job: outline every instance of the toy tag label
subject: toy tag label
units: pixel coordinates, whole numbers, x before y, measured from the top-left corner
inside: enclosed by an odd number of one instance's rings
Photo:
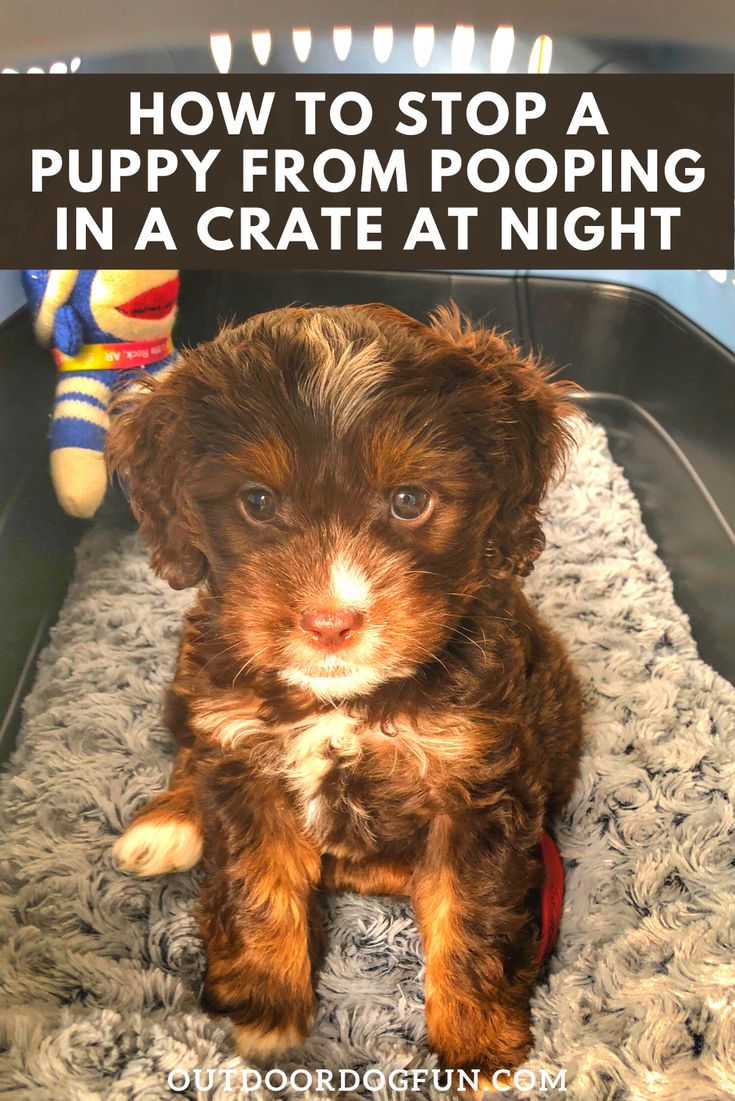
[[[169,338],[159,338],[149,341],[140,341],[105,344],[85,344],[76,356],[68,356],[56,348],[52,351],[59,371],[100,370],[126,370],[146,367],[156,363],[173,353],[173,341]]]

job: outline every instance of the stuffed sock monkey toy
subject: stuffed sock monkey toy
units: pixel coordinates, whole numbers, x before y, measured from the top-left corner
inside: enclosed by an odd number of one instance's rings
[[[50,432],[50,473],[59,503],[71,515],[86,518],[93,517],[105,495],[107,480],[103,453],[109,422],[109,405],[114,393],[142,370],[156,376],[174,367],[176,356],[171,335],[176,314],[179,280],[177,270],[55,270],[24,270],[22,277],[40,343],[50,346],[59,373]]]

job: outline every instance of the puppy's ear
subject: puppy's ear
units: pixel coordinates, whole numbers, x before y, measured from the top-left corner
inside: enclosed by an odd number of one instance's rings
[[[437,311],[432,321],[432,329],[469,355],[481,369],[477,414],[473,419],[476,451],[486,458],[496,509],[488,534],[488,555],[495,575],[527,575],[546,545],[541,520],[541,506],[549,486],[562,475],[574,438],[570,419],[583,415],[568,399],[572,393],[582,393],[577,385],[564,381],[550,381],[548,371],[535,358],[526,356],[494,331],[474,327],[453,307]]]
[[[205,576],[207,565],[203,552],[196,546],[198,527],[195,513],[186,491],[185,412],[167,378],[159,381],[146,376],[117,398],[106,448],[106,459],[110,475],[117,474],[145,540],[151,551],[151,565],[175,590],[195,586]]]

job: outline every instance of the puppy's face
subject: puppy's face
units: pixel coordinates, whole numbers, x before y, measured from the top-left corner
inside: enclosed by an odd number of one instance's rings
[[[445,313],[428,328],[387,307],[367,306],[341,309],[285,309],[257,317],[189,354],[172,375],[122,411],[111,433],[110,456],[127,483],[144,534],[153,547],[153,565],[178,588],[206,578],[218,604],[220,637],[244,672],[266,672],[326,700],[364,695],[384,681],[415,675],[420,666],[438,661],[483,585],[527,570],[542,546],[537,506],[565,444],[560,393],[491,332],[464,332],[458,317]]]

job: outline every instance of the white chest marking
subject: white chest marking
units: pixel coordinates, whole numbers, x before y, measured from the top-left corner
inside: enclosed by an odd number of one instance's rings
[[[205,734],[214,736],[223,748],[235,749],[239,742],[262,729],[262,721],[253,715],[245,718],[234,716],[232,709],[214,707],[209,709],[200,708],[198,715],[195,711],[194,727],[199,729]]]
[[[448,776],[454,768],[466,773],[476,755],[472,726],[464,717],[452,712],[424,719],[420,727],[398,720],[385,732],[376,727],[365,727],[363,723],[338,708],[302,720],[293,725],[272,726],[268,729],[276,738],[269,753],[260,760],[267,773],[280,775],[298,801],[306,827],[318,835],[326,833],[329,822],[330,806],[323,790],[325,778],[332,768],[353,766],[363,754],[378,754],[385,763],[386,775],[393,775],[397,769],[408,783],[422,786],[428,796],[439,797]],[[263,722],[254,715],[239,716],[230,709],[201,708],[194,723],[204,732],[215,737],[223,748],[234,750],[250,737],[263,731]],[[363,808],[351,804],[351,814],[360,821],[360,828],[370,832]]]
[[[317,718],[313,722],[296,729],[287,737],[283,766],[284,774],[289,785],[301,803],[307,828],[318,831],[329,810],[321,793],[322,781],[336,760],[345,764],[357,759],[361,752],[356,720],[335,709]]]

